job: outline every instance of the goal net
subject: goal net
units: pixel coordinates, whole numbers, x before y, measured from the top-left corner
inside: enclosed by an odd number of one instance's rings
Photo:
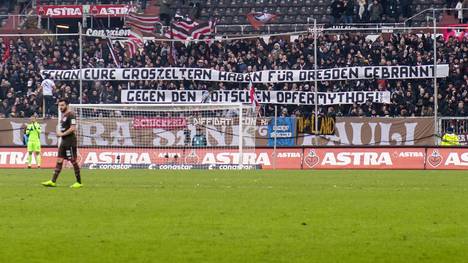
[[[107,105],[87,105],[69,105],[76,115],[79,156],[82,167],[92,169],[131,169],[135,168],[146,169],[256,169],[255,155],[256,113],[255,107],[251,105],[232,104],[148,105],[144,104],[134,105],[123,104]]]

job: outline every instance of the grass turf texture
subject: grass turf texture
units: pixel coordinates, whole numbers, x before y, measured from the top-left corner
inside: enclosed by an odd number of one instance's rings
[[[68,188],[74,178],[72,170],[66,170],[59,179],[59,188],[44,188],[39,183],[50,178],[51,170],[0,170],[0,262],[452,262],[468,262],[468,171],[462,171],[282,171],[154,171],[142,170],[120,171],[83,171],[85,188],[77,190]]]

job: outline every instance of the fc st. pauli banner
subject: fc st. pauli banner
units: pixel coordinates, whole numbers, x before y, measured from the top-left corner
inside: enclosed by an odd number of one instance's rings
[[[411,66],[371,66],[339,68],[312,70],[269,70],[245,73],[226,72],[212,69],[196,68],[91,68],[72,70],[44,70],[40,73],[50,75],[50,78],[56,80],[83,80],[128,81],[151,80],[165,80],[169,81],[186,80],[202,81],[233,82],[274,83],[297,82],[344,80],[373,79],[406,79],[433,78],[435,74],[439,78],[447,77],[449,72],[449,66],[445,64],[443,65],[438,65],[436,71],[433,65]]]
[[[194,91],[188,90],[122,90],[121,95],[121,102],[126,103],[221,103],[250,103],[250,92],[247,90],[218,90],[209,92],[205,90],[198,90]],[[317,92],[317,104],[324,105],[351,104],[356,103],[361,104],[370,101],[374,103],[385,103],[387,104],[391,102],[391,93],[388,91],[355,91],[351,92]],[[311,105],[315,104],[315,92],[291,91],[256,91],[257,99],[259,103],[263,103],[305,105]]]

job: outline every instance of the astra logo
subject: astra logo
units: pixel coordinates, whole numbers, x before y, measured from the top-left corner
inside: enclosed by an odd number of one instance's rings
[[[136,164],[151,164],[151,159],[149,153],[143,152],[144,153],[128,152],[123,153],[115,152],[99,152],[101,153],[93,152],[89,152],[86,157],[84,162],[85,164],[102,163],[113,163]]]
[[[393,163],[390,154],[387,152],[380,152],[382,153],[374,152],[342,152],[338,153],[326,152],[321,165],[334,165],[338,166],[353,165],[378,166],[379,165],[392,165]]]
[[[336,166],[357,165],[372,166],[389,165],[387,166],[393,165],[393,163],[389,152],[326,152],[321,156],[318,155],[315,150],[310,150],[308,154],[304,158],[304,162],[308,167],[312,168],[318,165],[318,164],[323,165]]]
[[[255,165],[271,165],[270,159],[267,153],[263,152],[258,154],[256,153],[243,153],[241,161],[241,153],[216,153],[218,154],[210,153],[206,153],[202,161],[202,164],[232,164]]]
[[[82,14],[81,9],[79,8],[61,7],[57,7],[55,8],[50,8],[46,10],[46,16],[81,16]]]
[[[445,165],[465,166],[468,166],[468,152],[465,152],[460,154],[456,152],[451,152],[448,156],[445,162]]]
[[[278,158],[299,158],[301,157],[301,153],[297,152],[279,152],[277,155]]]
[[[424,157],[424,153],[422,152],[400,152],[398,155],[398,157]]]

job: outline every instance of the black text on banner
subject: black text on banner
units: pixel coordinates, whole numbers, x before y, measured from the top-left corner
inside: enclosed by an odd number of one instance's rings
[[[297,82],[310,82],[316,80],[321,81],[344,80],[373,79],[410,79],[433,78],[435,74],[438,78],[448,77],[449,69],[447,64],[437,66],[436,72],[433,65],[409,66],[376,66],[354,67],[313,70],[272,70],[260,71],[249,73],[238,73],[199,68],[88,68],[80,70],[44,70],[40,73],[50,75],[50,79],[59,80],[96,80],[119,81],[158,80],[166,80],[171,81],[182,80],[232,82],[274,83]]]
[[[202,90],[192,91],[170,90],[122,90],[121,99],[122,103],[250,103],[250,92],[247,90],[221,90],[208,92]],[[317,93],[317,104],[324,105],[351,104],[356,103],[361,104],[370,101],[374,103],[383,103],[388,104],[391,100],[390,92],[386,91],[354,91],[352,92],[333,92],[329,93],[321,92]],[[313,92],[291,91],[261,91],[257,90],[256,95],[259,103],[285,104],[304,105],[315,105],[315,95]]]

